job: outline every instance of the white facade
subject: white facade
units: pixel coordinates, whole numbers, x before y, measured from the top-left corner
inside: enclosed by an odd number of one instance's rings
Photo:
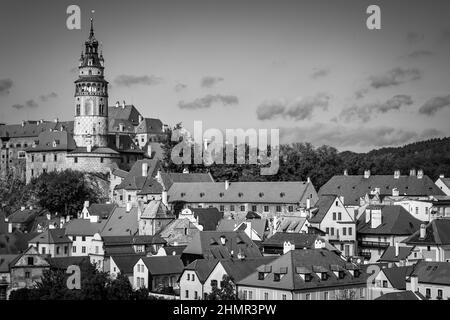
[[[413,217],[422,221],[427,222],[431,221],[431,210],[432,206],[433,206],[431,202],[412,200],[402,200],[404,201],[394,202],[394,205],[399,205],[401,206],[410,213]]]

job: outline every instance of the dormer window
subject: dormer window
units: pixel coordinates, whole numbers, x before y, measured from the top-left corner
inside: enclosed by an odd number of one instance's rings
[[[222,192],[218,194],[220,195],[218,196],[223,197],[224,195],[224,193]]]
[[[264,195],[263,191],[262,193],[261,191],[259,194],[259,198],[260,196],[262,198]]]
[[[274,273],[274,280],[275,282],[279,282],[281,277],[279,273]]]
[[[241,191],[239,194],[238,192],[238,197],[242,197],[243,195],[243,193]]]
[[[200,197],[204,197],[205,195],[205,193],[201,192],[200,195]]]
[[[265,278],[265,273],[263,272],[258,272],[258,280],[264,280]]]
[[[186,195],[183,191],[181,194],[181,197],[184,197]]]
[[[283,192],[282,193],[281,191],[280,196],[282,199],[285,195],[285,193]]]

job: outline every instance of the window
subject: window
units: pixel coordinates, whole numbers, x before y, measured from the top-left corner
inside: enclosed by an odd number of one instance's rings
[[[388,288],[388,282],[385,280],[383,280],[383,288]]]
[[[326,234],[329,234],[330,231],[328,226],[326,229]]]
[[[333,220],[336,220],[336,212],[333,212],[332,217]]]
[[[247,290],[243,290],[243,300],[247,300]]]
[[[98,254],[99,252],[99,246],[95,246],[95,253]]]
[[[348,229],[348,235],[351,236],[352,234],[352,229],[350,226]]]
[[[276,273],[274,273],[274,280],[275,282],[279,282],[280,280],[280,274]]]
[[[348,230],[344,227],[343,226],[342,232],[343,236],[346,236],[346,230]]]
[[[73,241],[77,241],[77,236],[73,236],[72,239]]]
[[[437,299],[440,300],[444,299],[443,298],[443,293],[442,289],[438,289]]]
[[[329,292],[324,292],[324,300],[329,300]]]
[[[282,210],[281,211],[281,207],[282,206],[278,205],[276,207],[276,212],[281,212]]]
[[[287,295],[286,294],[282,294],[282,300],[287,300]]]
[[[76,107],[76,115],[79,116],[80,116],[80,104],[77,104]]]
[[[431,298],[431,289],[430,288],[426,288],[426,297],[427,299]]]
[[[73,246],[72,251],[74,253],[76,253],[76,246]]]
[[[31,162],[34,162],[34,155],[31,155]]]
[[[64,246],[64,254],[67,255],[68,253],[68,246],[66,246],[68,245]]]
[[[188,272],[187,277],[188,282],[190,279],[190,274]]]
[[[20,159],[24,159],[26,158],[26,154],[25,151],[19,151],[18,154],[18,158]]]
[[[214,287],[212,288],[217,287],[218,283],[217,280],[211,280],[211,287]]]
[[[102,163],[104,163],[104,158],[102,156],[100,159],[101,164]]]
[[[269,212],[269,206],[265,205],[264,208],[264,212]]]
[[[258,280],[264,280],[265,276],[263,272],[259,272],[258,275]]]
[[[224,205],[220,205],[219,207],[219,211],[223,212],[225,208],[224,209]]]
[[[196,291],[194,291],[194,299],[197,300],[198,298],[198,292]]]
[[[305,300],[311,300],[311,295],[312,294],[309,293],[305,294]]]
[[[329,235],[334,236],[334,228],[332,228],[334,227],[330,228],[331,234]]]
[[[245,205],[241,205],[240,207],[240,211],[243,212],[245,211]]]
[[[82,246],[82,253],[86,253],[86,247],[84,246]]]
[[[83,242],[86,241],[86,237],[84,236],[82,236],[82,240]]]
[[[42,158],[43,160],[41,161],[46,162],[46,155],[43,155]]]
[[[254,292],[250,291],[249,290],[248,295],[249,300],[252,300],[252,297],[253,293]]]
[[[57,162],[57,154],[55,154],[54,157],[54,162]]]
[[[195,281],[195,275],[193,273],[192,277],[192,281]]]
[[[341,212],[339,212],[338,215],[338,220],[340,221],[342,218]]]
[[[41,248],[42,254],[46,254],[46,248],[44,247]]]
[[[58,256],[60,252],[60,248],[58,245],[56,248],[56,253]]]
[[[418,215],[419,213],[419,209],[417,206],[415,209],[416,214]]]
[[[185,298],[189,298],[189,291],[187,290],[185,290]]]
[[[256,205],[252,205],[252,211],[255,212],[257,211],[257,206]]]
[[[288,210],[289,212],[293,212],[293,206],[288,206]]]
[[[34,265],[34,258],[32,257],[28,257],[27,260],[27,264],[31,266]]]
[[[31,176],[34,177],[34,169],[31,169]]]
[[[428,215],[429,213],[429,209],[427,206],[425,209],[425,214]]]
[[[74,157],[74,163],[78,163],[78,157]]]
[[[25,272],[25,278],[28,279],[30,278],[30,272],[26,271],[28,272]]]
[[[360,297],[363,298],[365,297],[365,292],[364,288],[360,288]]]
[[[230,211],[234,211],[233,212],[235,211],[235,206],[234,205],[230,205]]]
[[[128,201],[131,201],[131,195],[128,195]]]
[[[266,291],[264,294],[264,300],[269,300],[269,295]]]

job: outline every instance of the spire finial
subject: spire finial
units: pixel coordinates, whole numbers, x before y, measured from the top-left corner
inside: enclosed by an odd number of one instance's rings
[[[92,15],[90,19],[90,37],[92,38],[94,35],[93,20],[93,16],[95,12],[95,10],[93,10],[91,11]]]

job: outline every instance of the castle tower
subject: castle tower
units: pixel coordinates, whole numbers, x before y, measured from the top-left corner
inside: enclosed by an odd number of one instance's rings
[[[99,42],[94,38],[93,20],[91,17],[91,25],[89,38],[85,43],[85,53],[82,52],[79,62],[79,77],[75,82],[75,107],[74,130],[74,139],[78,147],[87,147],[89,151],[93,147],[107,147],[108,121],[108,83],[104,78],[104,61],[102,53],[99,53]]]

